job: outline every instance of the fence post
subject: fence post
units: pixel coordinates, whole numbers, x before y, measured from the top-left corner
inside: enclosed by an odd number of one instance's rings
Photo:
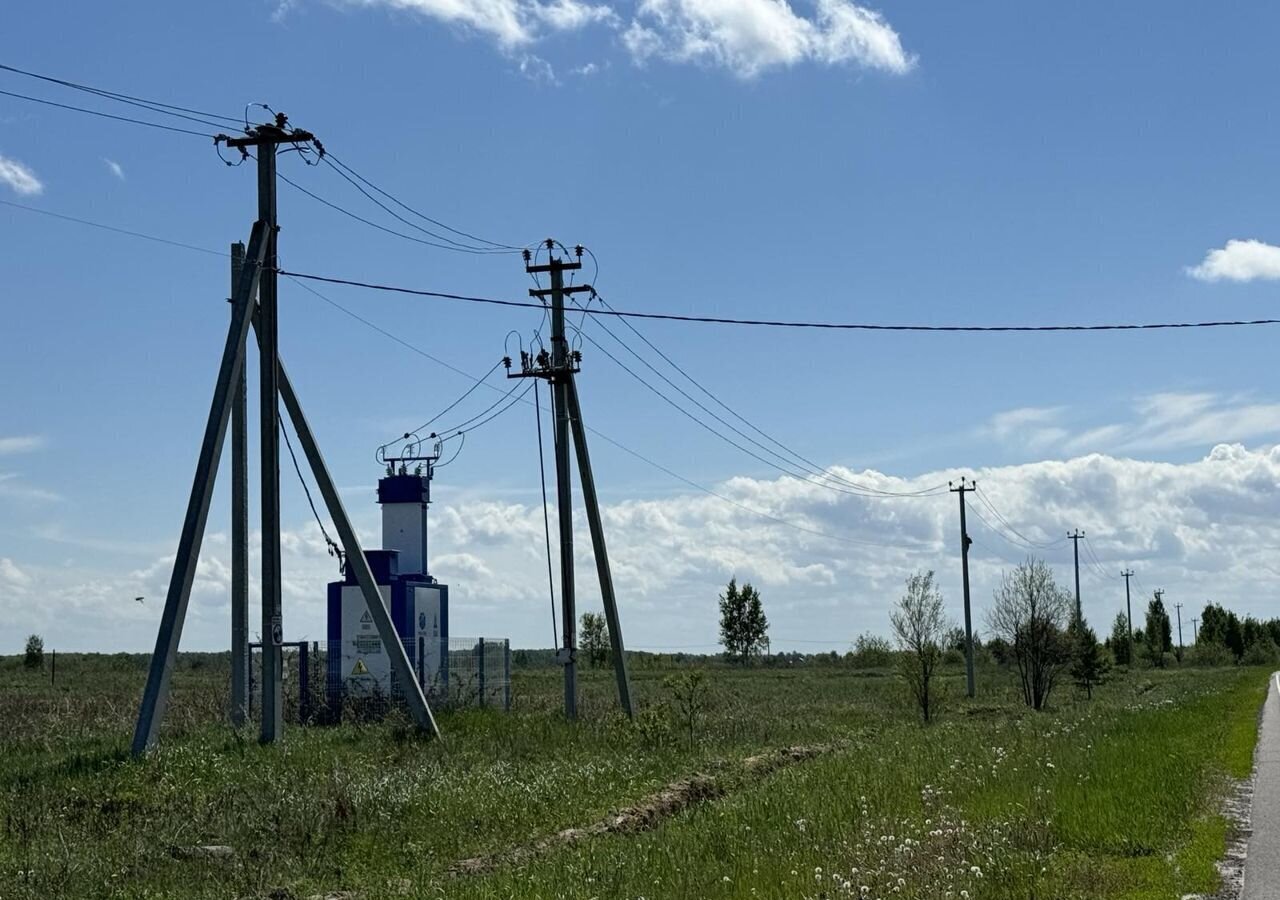
[[[307,642],[303,641],[299,643],[299,716],[301,724],[305,724],[309,721],[311,712],[309,658]]]
[[[512,692],[511,675],[511,660],[510,639],[504,639],[504,711],[510,712],[511,706]]]
[[[478,659],[477,667],[479,688],[479,704],[482,708],[486,705],[485,664],[485,642],[482,636],[478,641],[477,647]]]

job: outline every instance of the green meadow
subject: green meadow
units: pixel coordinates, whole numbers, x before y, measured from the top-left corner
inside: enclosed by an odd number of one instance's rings
[[[1034,713],[1022,704],[1015,675],[993,664],[980,669],[978,699],[965,699],[960,666],[943,671],[944,707],[934,723],[922,726],[904,687],[891,672],[814,659],[787,667],[733,667],[714,661],[634,659],[633,676],[641,710],[634,723],[617,714],[609,669],[584,672],[580,721],[563,720],[558,669],[516,668],[512,710],[441,711],[442,742],[421,738],[401,718],[332,727],[291,727],[282,746],[266,747],[223,724],[228,676],[226,656],[185,654],[160,748],[143,761],[131,760],[127,750],[146,660],[136,656],[59,656],[54,686],[47,670],[25,670],[19,657],[0,660],[0,898],[104,897],[263,898],[535,897],[550,898],[1173,898],[1214,891],[1229,829],[1220,808],[1234,781],[1249,773],[1267,672],[1246,668],[1117,671],[1089,700],[1068,683],[1057,686],[1048,710]]]

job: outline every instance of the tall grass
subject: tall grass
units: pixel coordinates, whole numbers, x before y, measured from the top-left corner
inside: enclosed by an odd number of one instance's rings
[[[305,897],[350,888],[362,896],[649,896],[863,896],[942,897],[947,889],[985,896],[1114,896],[1086,891],[1103,877],[1126,889],[1164,883],[1200,890],[1223,832],[1211,805],[1223,778],[1246,768],[1263,677],[1247,672],[1148,673],[1121,678],[1088,704],[1064,690],[1052,714],[1032,715],[1017,703],[1015,684],[997,669],[982,673],[982,701],[963,701],[959,669],[944,673],[948,702],[937,725],[922,728],[892,676],[831,668],[708,670],[709,697],[691,742],[676,714],[662,668],[636,668],[635,689],[643,710],[636,726],[618,716],[609,672],[584,672],[581,722],[569,725],[561,718],[558,670],[517,671],[514,712],[466,711],[442,714],[443,743],[419,739],[401,722],[290,729],[283,747],[265,748],[223,726],[227,673],[223,657],[184,659],[160,751],[139,763],[125,753],[146,668],[137,657],[59,659],[58,685],[0,659],[0,897]],[[821,741],[844,749],[759,780],[742,779],[726,797],[694,808],[648,834],[597,838],[552,852],[519,870],[456,878],[445,873],[459,859],[493,853],[593,821],[692,772],[739,772],[735,761],[770,748]],[[190,852],[203,844],[229,846],[232,858]]]

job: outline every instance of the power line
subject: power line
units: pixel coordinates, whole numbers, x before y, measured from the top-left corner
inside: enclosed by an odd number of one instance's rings
[[[407,440],[425,429],[448,413],[460,404],[486,381],[501,364],[499,359],[490,370],[455,400],[434,416],[418,427],[404,433],[402,438],[397,438],[382,445],[377,449],[380,456],[386,448],[403,440]]]
[[[1027,548],[1012,541],[986,518],[976,506],[966,501],[966,509],[972,513],[989,532],[1003,541],[1010,546],[1019,551],[1026,552]],[[1020,565],[1022,561],[1015,560],[988,544],[986,548],[1002,559],[1015,565]]]
[[[661,464],[592,427],[586,426],[587,430],[597,437],[638,460],[687,486],[752,515],[798,531],[837,542],[854,545],[882,547],[910,552],[921,552],[924,548],[882,543],[846,537],[796,523],[740,502],[688,478]],[[479,380],[473,375],[436,357],[356,313],[302,282],[296,281],[290,273],[282,273],[316,297],[348,316],[418,355],[473,381]],[[492,390],[502,392],[498,388],[486,382],[485,386]],[[515,399],[522,401],[523,395]]]
[[[848,330],[886,332],[966,333],[1135,331],[1269,325],[1280,324],[1280,319],[1225,320],[1175,323],[1103,324],[1073,325],[923,325],[852,323],[752,319],[628,311],[612,309],[584,309],[585,315],[695,323],[804,329]],[[434,291],[299,272],[286,272],[281,269],[281,274],[327,283],[371,290],[518,308],[542,309],[542,305],[537,303]]]
[[[438,249],[467,253],[475,255],[491,255],[484,251],[466,249],[408,234],[381,224],[358,214],[309,190],[281,173],[277,173],[279,178],[293,188],[325,206],[375,229],[399,238]],[[283,271],[279,274],[307,277],[298,273],[287,273]]]
[[[206,138],[212,140],[212,134],[124,116],[117,115],[13,92],[0,89],[0,95],[7,96],[49,106],[127,123],[178,133]]]
[[[202,124],[213,124],[202,119],[218,119],[235,124],[240,124],[240,119],[152,100],[118,92],[111,91],[72,81],[29,71],[5,64],[0,63],[0,70],[67,87],[101,97],[171,115],[182,113],[188,114],[180,117],[202,122]],[[197,116],[203,118],[191,118]]]
[[[198,246],[87,220],[7,200],[0,199],[0,205],[6,206],[61,220],[83,225],[114,233],[202,253],[222,257],[229,257],[226,252]]]
[[[865,486],[835,474],[804,456],[772,436],[747,419],[723,401],[691,375],[624,318],[620,321],[652,350],[695,387],[723,409],[766,440],[809,467],[809,470],[823,477],[838,481],[851,487],[886,496],[922,496],[939,491],[945,484],[918,491],[902,492],[892,492]],[[595,299],[607,307],[612,308],[598,292],[593,291],[591,299]],[[622,341],[600,322],[596,323],[626,347]],[[584,248],[594,261],[596,256],[589,249]],[[585,322],[587,312],[584,308],[582,317]],[[743,434],[735,428],[735,432]],[[596,266],[598,275],[598,260]]]
[[[486,239],[452,227],[445,223],[429,216],[410,206],[375,184],[330,152],[326,152],[325,159],[335,170],[343,174],[343,170],[355,179],[408,212],[436,226],[457,235],[482,244],[489,244],[494,251],[503,252],[520,252],[523,248]],[[440,235],[442,240],[451,240]]]
[[[782,466],[755,452],[719,431],[680,405],[610,353],[588,334],[580,332],[583,337],[624,371],[665,402],[714,436],[761,463],[790,477],[797,478],[809,484],[851,496],[867,497],[865,493],[846,489],[838,486],[817,480],[802,471],[798,473]],[[676,387],[683,395],[722,424],[728,425],[724,420],[706,407],[689,397],[687,393]],[[747,439],[760,446],[748,436],[742,435]],[[739,430],[729,425],[735,432],[742,434]],[[670,384],[670,380],[656,373]]]
[[[1041,550],[1049,549],[1063,543],[1065,539],[1049,542],[1036,541],[1027,537],[1020,531],[997,509],[989,498],[980,487],[975,487],[974,490],[980,500],[998,521],[1004,525],[1007,530],[1018,538],[1026,545],[1026,549]]]
[[[337,164],[329,163],[329,167],[370,201],[401,223],[426,235],[438,242],[443,248],[478,255],[519,253],[519,249],[509,249],[493,247],[479,247],[459,242],[447,236],[439,234],[415,223],[404,217],[375,197]],[[328,161],[327,154],[320,159]]]
[[[945,485],[909,492],[894,492],[864,486],[828,472],[815,464],[810,464],[808,470],[756,440],[692,396],[655,367],[602,322],[596,321],[597,325],[640,362],[688,401],[745,440],[789,466],[800,471],[799,477],[810,483],[846,494],[881,499],[890,498],[934,496],[945,489]],[[756,459],[792,477],[798,477],[795,473],[761,457],[717,431],[699,418],[694,416],[618,360],[589,335],[579,329],[579,335],[589,341],[617,365],[673,407],[716,436]],[[694,384],[693,379],[664,354],[653,349]],[[814,480],[811,475],[849,486],[852,490]],[[730,412],[737,415],[699,384],[701,390]],[[770,438],[778,446],[785,446]],[[583,307],[584,318],[588,311]],[[750,426],[763,435],[760,429]]]
[[[343,559],[343,550],[329,535],[315,505],[308,485],[303,475],[286,428],[282,419],[277,415],[277,420],[295,471],[311,510],[323,537],[327,544],[331,556],[336,556],[341,567]]]

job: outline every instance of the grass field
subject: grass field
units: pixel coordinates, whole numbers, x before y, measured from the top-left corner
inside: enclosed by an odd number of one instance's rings
[[[219,723],[226,697],[226,661],[194,654],[183,659],[161,749],[141,763],[126,751],[146,663],[140,656],[58,657],[58,686],[12,657],[0,661],[0,897],[588,897],[1173,898],[1214,889],[1227,828],[1217,809],[1230,780],[1248,774],[1267,675],[1257,669],[1122,672],[1090,701],[1061,686],[1048,712],[1034,714],[1020,705],[1013,676],[996,668],[980,671],[980,700],[964,700],[959,670],[945,672],[948,702],[935,725],[920,726],[899,682],[887,673],[817,665],[785,669],[638,665],[633,673],[643,711],[634,726],[615,713],[609,673],[585,673],[582,720],[570,726],[561,719],[559,670],[516,670],[513,713],[475,710],[441,714],[444,742],[422,740],[400,722],[291,729],[283,747],[267,748]],[[703,673],[702,708],[691,726],[668,681]]]

